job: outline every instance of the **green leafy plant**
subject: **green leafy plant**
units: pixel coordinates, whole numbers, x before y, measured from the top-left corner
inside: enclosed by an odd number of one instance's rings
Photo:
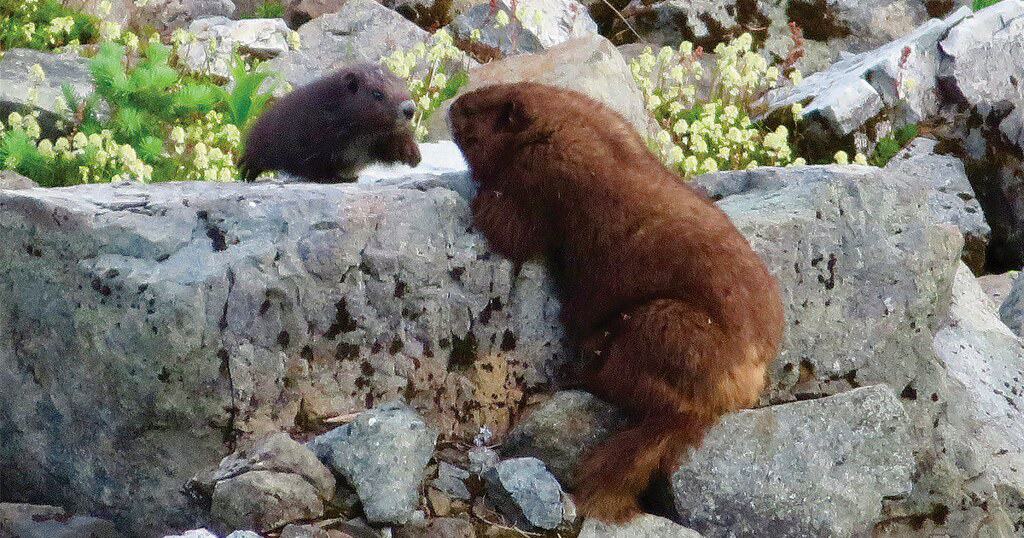
[[[465,55],[456,47],[452,38],[445,30],[440,30],[434,35],[430,46],[423,43],[418,44],[408,51],[398,50],[380,61],[398,77],[406,80],[413,99],[416,104],[416,111],[412,120],[417,138],[421,140],[427,136],[426,122],[442,103],[453,98],[469,80]]]
[[[278,0],[268,0],[258,5],[250,12],[242,15],[241,18],[249,19],[270,18],[283,18],[285,9],[282,2]]]
[[[877,141],[872,155],[868,161],[870,164],[881,167],[885,166],[899,151],[919,135],[919,127],[915,124],[909,124],[897,129],[889,136],[883,137]]]
[[[70,87],[64,86],[64,113],[69,134],[53,140],[42,138],[36,114],[13,114],[0,124],[0,166],[15,170],[45,186],[54,186],[127,179],[144,181],[187,180],[231,181],[239,176],[234,162],[241,149],[242,133],[268,104],[271,94],[261,89],[272,75],[256,66],[250,67],[236,54],[233,60],[231,88],[227,90],[207,81],[182,74],[173,61],[173,50],[155,39],[138,46],[138,52],[114,42],[104,43],[89,65],[96,91],[85,98],[77,97]],[[104,114],[98,114],[100,102],[105,104]]]
[[[772,130],[754,119],[759,98],[782,80],[780,69],[771,65],[753,49],[752,35],[744,34],[730,42],[716,46],[714,67],[707,73],[702,62],[703,50],[685,41],[676,50],[665,46],[656,55],[649,47],[631,62],[631,71],[644,96],[645,103],[657,123],[657,133],[648,141],[652,151],[685,178],[720,170],[745,169],[763,165],[779,166],[804,164],[804,160],[793,154],[790,129],[781,125]],[[802,109],[798,103],[792,110],[794,123],[800,120]],[[790,76],[796,82],[800,72],[794,71]]]
[[[97,17],[64,7],[59,0],[0,0],[0,50],[16,48],[28,48],[40,50],[51,50],[68,45],[93,43],[99,38],[101,23]]]
[[[972,10],[976,12],[996,4],[1002,0],[973,0],[972,5]]]

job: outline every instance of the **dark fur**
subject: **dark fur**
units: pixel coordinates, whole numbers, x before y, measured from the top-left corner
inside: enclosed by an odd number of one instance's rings
[[[580,384],[600,397],[621,406],[632,418],[631,426],[594,449],[577,469],[577,499],[583,514],[609,521],[626,521],[640,511],[637,499],[657,472],[673,473],[683,453],[696,446],[723,414],[755,404],[765,384],[765,367],[776,357],[783,333],[783,310],[777,282],[724,212],[662,165],[647,149],[639,135],[623,118],[600,103],[577,93],[528,82],[487,87],[459,97],[449,112],[453,133],[480,188],[472,203],[473,220],[493,250],[517,262],[544,256],[558,277],[562,302],[561,322],[584,359]]]
[[[248,134],[240,166],[247,181],[253,181],[261,172],[280,170],[319,183],[354,182],[360,170],[372,162],[394,163],[399,162],[414,166],[420,162],[420,154],[409,123],[414,107],[405,83],[386,69],[374,64],[359,64],[339,71],[294,90],[270,107],[254,124]]]

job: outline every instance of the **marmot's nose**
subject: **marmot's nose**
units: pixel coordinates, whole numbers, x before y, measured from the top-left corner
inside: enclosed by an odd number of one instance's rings
[[[411,100],[406,100],[400,104],[400,110],[405,117],[410,120],[413,118],[415,111],[415,103]]]

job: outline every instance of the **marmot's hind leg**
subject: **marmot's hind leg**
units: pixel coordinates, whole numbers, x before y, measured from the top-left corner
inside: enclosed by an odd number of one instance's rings
[[[755,361],[703,311],[681,300],[665,299],[653,301],[631,311],[619,320],[604,354],[604,361],[595,375],[588,376],[589,389],[597,396],[623,408],[632,417],[632,426],[599,445],[586,457],[577,471],[577,503],[584,515],[608,521],[624,521],[639,511],[638,498],[647,487],[656,470],[671,475],[685,450],[698,447],[705,433],[724,413],[750,405],[755,401],[764,383],[764,365]]]

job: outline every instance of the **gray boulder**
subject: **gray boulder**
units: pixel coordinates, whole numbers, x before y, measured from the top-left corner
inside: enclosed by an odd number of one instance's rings
[[[594,519],[585,520],[579,534],[579,538],[702,538],[701,534],[694,530],[682,526],[668,519],[650,514],[642,514],[628,523],[620,525],[607,524]]]
[[[0,285],[0,392],[11,395],[0,403],[0,485],[18,500],[41,497],[83,513],[108,513],[123,530],[146,535],[197,526],[203,515],[178,492],[188,479],[216,464],[236,446],[269,431],[291,430],[398,397],[408,398],[434,427],[453,436],[473,433],[486,424],[502,436],[527,387],[539,387],[562,361],[557,303],[550,294],[547,277],[537,264],[526,265],[517,276],[511,263],[489,254],[483,239],[471,232],[466,199],[442,185],[422,189],[388,186],[171,183],[159,185],[116,184],[0,192],[0,232],[13,248],[0,251],[0,266],[8,268]]]
[[[55,137],[67,132],[70,126],[65,124],[71,119],[61,87],[68,83],[77,97],[82,98],[92,93],[94,88],[88,66],[88,59],[74,53],[53,54],[27,49],[13,49],[5,51],[0,63],[0,120],[6,124],[8,115],[12,112],[24,113],[34,111],[39,111],[39,121],[44,137]],[[35,80],[31,74],[32,67],[38,63],[45,75],[44,81]],[[37,95],[34,102],[29,102],[33,92]]]
[[[919,178],[931,185],[928,200],[929,209],[939,222],[951,224],[959,228],[964,237],[964,247],[962,258],[975,273],[982,273],[985,264],[987,247],[992,233],[966,174],[962,161],[955,157],[935,154],[936,140],[917,138],[887,164],[886,168],[913,177]]]
[[[1002,304],[998,306],[999,317],[1011,330],[1015,334],[1019,337],[1024,338],[1024,279],[1019,272],[1013,279],[1010,290]]]
[[[298,28],[311,20],[326,14],[338,12],[345,3],[345,0],[288,0],[283,2],[285,7],[284,18],[291,28]]]
[[[0,173],[0,189],[15,190],[38,187],[39,185],[30,179],[10,170],[2,170]]]
[[[375,62],[399,49],[407,50],[419,43],[429,43],[430,35],[402,16],[373,0],[347,0],[338,11],[320,16],[301,26],[298,31],[301,41],[301,49],[283,54],[267,63],[268,69],[280,73],[283,79],[295,86],[301,86],[332,71],[360,62]]]
[[[871,167],[831,165],[719,173],[697,177],[694,182],[715,198],[760,254],[780,283],[788,324],[780,356],[771,369],[767,402],[774,403],[829,395],[862,386],[885,383],[897,390],[932,370],[931,332],[945,317],[962,242],[959,231],[934,221],[928,206],[929,187],[920,179]]]
[[[514,3],[507,0],[498,0],[495,5],[486,2],[474,5],[459,15],[446,27],[453,36],[465,42],[470,41],[473,30],[479,30],[480,36],[474,47],[492,49],[496,57],[522,53],[534,53],[542,51],[574,38],[597,34],[597,25],[589,15],[586,7],[576,0],[522,0]],[[509,24],[499,28],[496,22],[495,9],[505,12],[510,20]]]
[[[420,486],[424,478],[424,470],[433,453],[438,433],[429,427],[414,410],[401,403],[388,403],[360,414],[353,422],[319,436],[309,443],[310,450],[355,488],[367,519],[373,523],[400,524],[406,523],[418,506]]]
[[[501,448],[503,457],[534,457],[542,461],[561,483],[571,488],[573,484],[573,474],[582,455],[605,439],[612,433],[625,425],[625,417],[613,406],[588,393],[579,391],[563,391],[557,393],[511,430]]]
[[[727,417],[707,434],[703,447],[694,453],[672,477],[675,505],[685,524],[708,536],[849,536],[869,530],[879,518],[884,498],[904,496],[910,491],[915,464],[911,449],[911,424],[899,399],[889,387],[879,384],[831,397],[742,412]]]
[[[99,518],[68,513],[63,508],[52,506],[11,503],[0,503],[0,536],[15,538],[31,538],[35,537],[56,538],[117,538],[121,536],[112,522]]]
[[[1024,496],[1024,396],[1024,343],[1001,322],[993,305],[967,267],[961,264],[955,278],[949,317],[934,338],[933,347],[950,380],[942,390],[929,394],[916,384],[910,385],[905,398],[940,398],[946,404],[930,441],[933,449],[925,453],[924,463],[933,470],[915,484],[915,490],[927,490],[931,496],[930,504],[962,507],[949,513],[947,526],[990,535],[1012,535],[1024,522],[1024,510],[1019,502]]]
[[[535,529],[553,530],[563,522],[562,490],[556,479],[545,467],[542,461],[535,458],[515,458],[503,461],[484,473],[488,500],[516,525],[528,530]]]
[[[651,127],[649,117],[644,107],[642,95],[633,78],[629,67],[618,50],[607,39],[594,34],[573,39],[538,54],[524,54],[489,63],[469,70],[469,83],[460,90],[460,95],[487,85],[525,81],[536,82],[565,88],[583,93],[605,104],[625,117],[639,132],[647,132]],[[445,103],[431,118],[429,125],[430,137],[435,140],[450,139],[446,118],[450,101]]]
[[[250,447],[226,457],[216,469],[199,475],[190,482],[189,486],[210,504],[210,516],[226,530],[251,529],[261,532],[277,529],[288,523],[322,515],[324,510],[324,502],[332,498],[335,492],[335,478],[310,450],[283,433],[276,433],[258,440]]]
[[[997,309],[1001,307],[1010,294],[1012,289],[1014,280],[1020,271],[1009,271],[1004,273],[983,275],[977,278],[978,283]],[[1003,320],[1009,324],[1007,320]]]
[[[235,4],[230,0],[149,0],[134,5],[131,15],[131,24],[137,28],[152,27],[162,34],[167,35],[179,28],[187,28],[193,21],[207,17],[231,17],[235,11]]]
[[[267,60],[289,51],[288,37],[291,31],[282,19],[254,19],[232,20],[225,17],[210,17],[193,21],[189,27],[189,31],[195,38],[179,48],[179,59],[193,73],[210,75],[227,81],[230,77],[234,50],[246,57]]]

